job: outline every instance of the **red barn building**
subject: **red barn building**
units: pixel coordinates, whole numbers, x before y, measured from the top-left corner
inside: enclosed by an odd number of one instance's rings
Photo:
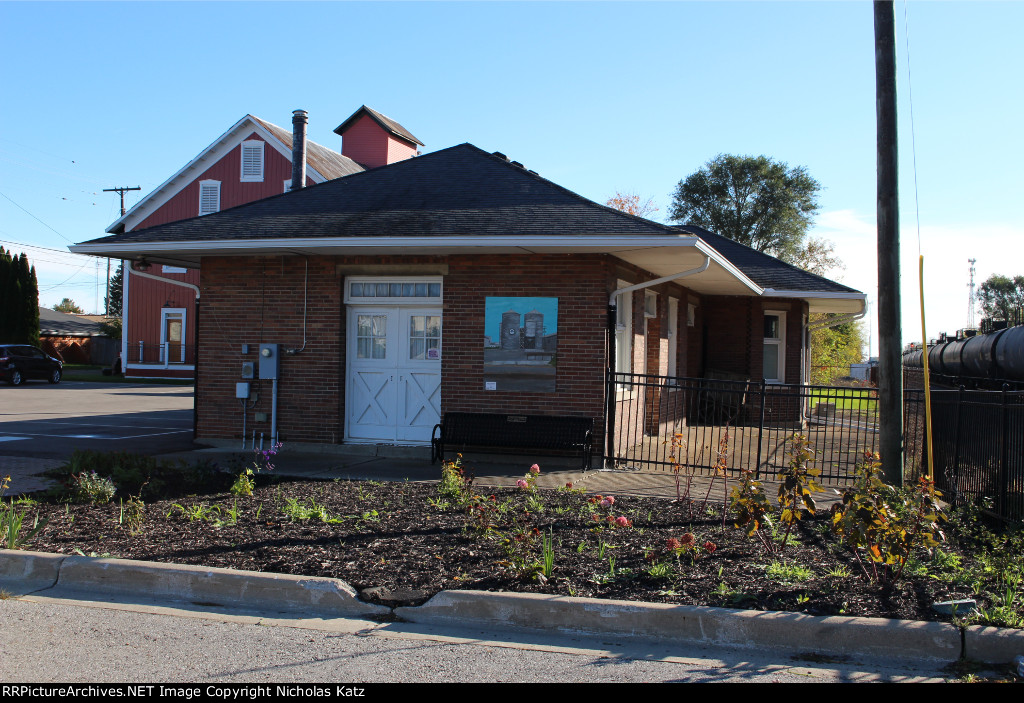
[[[289,191],[293,175],[293,130],[289,131],[251,115],[246,115],[170,178],[107,228],[109,234],[128,234],[164,224],[211,214]],[[124,269],[122,359],[126,376],[193,378],[195,367],[196,335],[195,302],[200,276],[194,262],[161,257],[159,265],[144,257]],[[334,131],[342,137],[341,154],[312,141],[305,141],[305,185],[313,185],[415,156],[420,141],[398,123],[364,105]],[[305,127],[305,112],[297,111],[303,135]]]

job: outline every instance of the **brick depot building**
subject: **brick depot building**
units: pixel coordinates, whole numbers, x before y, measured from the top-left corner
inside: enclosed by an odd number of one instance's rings
[[[698,228],[665,226],[599,205],[546,180],[505,157],[465,144],[196,218],[110,236],[74,246],[72,251],[156,265],[165,261],[201,267],[198,303],[197,438],[212,443],[236,441],[245,433],[276,431],[288,443],[426,445],[442,413],[453,411],[589,417],[595,421],[595,455],[602,454],[608,405],[606,370],[699,378],[711,370],[782,383],[804,383],[809,371],[808,316],[811,312],[863,313],[865,295]],[[278,344],[277,383],[261,379],[260,344]],[[236,387],[251,375],[251,396],[244,403],[236,397]]]

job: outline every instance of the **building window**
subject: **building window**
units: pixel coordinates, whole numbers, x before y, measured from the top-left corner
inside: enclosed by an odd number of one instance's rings
[[[220,181],[212,180],[200,181],[199,208],[199,215],[204,215],[220,211]]]
[[[244,141],[241,146],[241,173],[240,180],[243,182],[262,182],[264,179],[264,142],[259,140]]]
[[[678,314],[679,300],[670,296],[668,300],[667,321],[668,354],[667,365],[667,376],[672,377],[677,376],[678,334]]]
[[[346,281],[345,294],[345,302],[366,304],[391,303],[440,304],[442,300],[442,279],[435,277],[424,278],[402,277],[391,278],[350,278]]]
[[[764,311],[763,368],[762,374],[766,382],[773,383],[785,383],[785,339],[786,313],[781,311]]]
[[[615,351],[616,356],[615,373],[631,373],[632,369],[633,305],[633,292],[618,293],[616,306]],[[630,283],[624,281],[619,281],[618,288],[629,287]]]

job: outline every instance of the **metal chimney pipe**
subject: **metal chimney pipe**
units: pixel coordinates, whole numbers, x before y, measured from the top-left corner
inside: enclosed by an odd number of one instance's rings
[[[304,110],[294,110],[293,115],[292,180],[290,190],[297,190],[305,187],[306,173],[306,126],[308,122],[308,113]]]

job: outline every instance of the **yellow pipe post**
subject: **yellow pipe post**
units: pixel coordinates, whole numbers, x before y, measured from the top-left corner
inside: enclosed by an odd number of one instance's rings
[[[925,307],[923,274],[924,268],[924,257],[919,255],[919,277],[922,335],[924,382],[925,414],[925,426],[927,465],[928,477],[930,481],[934,480],[932,442],[932,423],[930,393],[930,383],[928,350],[925,319]]]

